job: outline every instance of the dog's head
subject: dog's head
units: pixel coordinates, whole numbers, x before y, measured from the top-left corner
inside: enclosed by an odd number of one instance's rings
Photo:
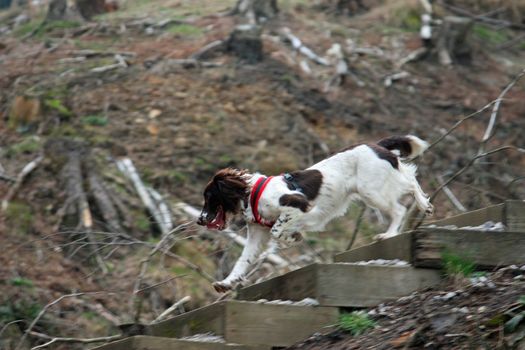
[[[247,199],[249,195],[249,186],[247,182],[247,175],[246,171],[227,168],[218,171],[207,185],[204,191],[204,203],[202,211],[197,222],[199,225],[206,226],[210,229],[214,229],[223,230],[226,226],[228,220],[240,211],[241,203]]]

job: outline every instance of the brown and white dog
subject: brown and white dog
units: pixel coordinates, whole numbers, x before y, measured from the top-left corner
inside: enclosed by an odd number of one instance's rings
[[[378,239],[396,236],[407,209],[398,202],[404,194],[412,194],[419,208],[430,215],[433,211],[433,207],[416,180],[416,166],[403,162],[423,153],[429,144],[414,135],[387,137],[374,144],[359,144],[348,148],[314,165],[307,169],[273,177],[267,177],[261,174],[228,168],[219,170],[207,185],[204,192],[204,205],[197,224],[222,231],[236,214],[242,214],[248,225],[247,244],[229,276],[222,281],[214,283],[214,288],[220,292],[229,290],[242,280],[251,264],[255,262],[271,238],[289,243],[300,241],[302,237],[301,232],[311,232],[322,231],[327,223],[337,217],[344,215],[352,200],[358,199],[388,215],[392,222],[385,233],[378,235]]]

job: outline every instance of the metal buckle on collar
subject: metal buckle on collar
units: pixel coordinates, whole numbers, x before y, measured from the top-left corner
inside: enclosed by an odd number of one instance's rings
[[[300,192],[303,193],[303,191],[301,187],[297,184],[293,176],[289,173],[284,173],[283,176],[286,182],[287,182],[291,185],[292,189]]]

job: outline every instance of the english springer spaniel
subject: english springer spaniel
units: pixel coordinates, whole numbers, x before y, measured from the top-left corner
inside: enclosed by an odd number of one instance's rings
[[[375,144],[360,144],[349,147],[307,169],[278,176],[267,177],[261,174],[228,168],[219,170],[207,185],[204,192],[204,205],[197,223],[212,229],[223,230],[235,214],[241,213],[248,224],[247,244],[229,276],[223,280],[212,284],[217,292],[224,292],[232,288],[243,279],[250,265],[254,263],[271,238],[289,243],[301,241],[303,232],[322,231],[327,223],[337,217],[344,215],[352,200],[360,199],[370,206],[378,209],[392,219],[386,232],[376,236],[381,239],[396,236],[407,209],[398,202],[404,194],[413,194],[418,207],[428,215],[432,215],[433,207],[416,180],[416,166],[403,162],[422,154],[429,144],[414,135],[387,137]]]

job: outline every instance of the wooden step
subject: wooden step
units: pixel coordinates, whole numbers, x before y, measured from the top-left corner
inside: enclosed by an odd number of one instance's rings
[[[215,342],[203,342],[182,340],[171,338],[148,336],[141,336],[143,335],[131,337],[94,348],[91,350],[270,350],[270,346],[252,346],[235,344],[231,344]]]
[[[525,232],[503,232],[468,230],[449,230],[441,228],[422,228],[413,232],[414,238],[413,242],[414,246],[414,252],[413,263],[415,266],[431,268],[438,268],[442,267],[442,257],[444,252],[461,257],[475,264],[480,268],[489,268],[514,264],[519,265],[525,264]]]
[[[382,240],[338,254],[334,258],[334,262],[354,262],[381,259],[392,260],[397,259],[409,262],[412,260],[412,237],[411,233],[403,233],[394,237]]]
[[[305,298],[314,298],[323,306],[352,307],[363,307],[374,306],[386,301],[393,300],[411,293],[416,290],[431,286],[440,282],[440,272],[435,270],[414,268],[409,266],[358,265],[342,263],[334,264],[313,264],[278,277],[241,289],[238,298],[243,300],[276,299],[300,301]]]
[[[146,334],[161,337],[179,338],[209,332],[223,337],[227,343],[254,345],[281,346],[289,346],[328,326],[336,324],[340,312],[337,308],[290,305],[278,305],[232,300],[219,302],[175,317],[147,327]]]

